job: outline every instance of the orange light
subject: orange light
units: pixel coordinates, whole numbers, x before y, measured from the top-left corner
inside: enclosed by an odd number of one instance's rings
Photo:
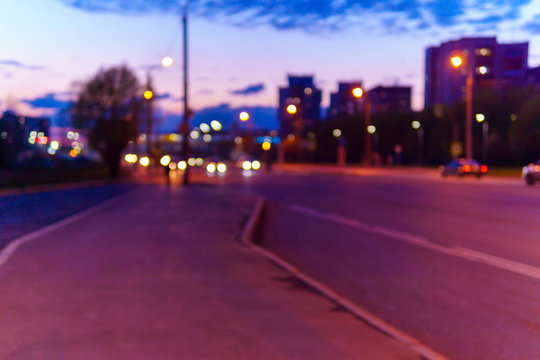
[[[144,95],[143,95],[146,100],[148,100],[152,99],[153,95],[153,92],[149,90],[148,90],[144,92]]]
[[[269,142],[263,142],[262,144],[262,148],[265,152],[266,151],[270,150],[271,147],[271,143]]]
[[[453,56],[450,60],[452,65],[457,68],[461,66],[463,64],[463,60],[462,59],[460,56]]]
[[[463,171],[466,173],[471,172],[472,169],[470,165],[467,164],[463,166]]]
[[[297,107],[293,104],[291,104],[287,106],[287,109],[286,109],[289,114],[291,114],[291,115],[296,113],[297,111]]]
[[[486,173],[488,171],[488,167],[486,165],[482,165],[480,169],[481,173]]]
[[[75,149],[72,149],[69,153],[70,156],[74,158],[77,157],[78,154],[77,153]]]
[[[357,98],[359,98],[363,96],[363,90],[359,87],[357,87],[352,90],[352,92],[353,96]]]

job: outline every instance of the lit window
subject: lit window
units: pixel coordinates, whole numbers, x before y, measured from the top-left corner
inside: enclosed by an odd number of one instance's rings
[[[487,56],[491,55],[491,50],[486,48],[478,48],[480,49],[475,49],[475,54],[481,56]]]

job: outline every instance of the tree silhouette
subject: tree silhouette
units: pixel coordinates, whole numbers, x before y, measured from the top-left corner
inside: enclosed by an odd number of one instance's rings
[[[87,82],[82,84],[76,100],[72,107],[74,123],[78,126],[91,128],[89,139],[89,145],[100,153],[103,160],[109,167],[110,175],[114,177],[118,175],[122,152],[130,141],[136,139],[138,126],[140,104],[141,100],[139,94],[139,83],[133,71],[124,65],[99,70],[96,75]]]

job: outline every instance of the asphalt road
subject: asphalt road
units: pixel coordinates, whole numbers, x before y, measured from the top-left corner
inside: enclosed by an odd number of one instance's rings
[[[247,190],[266,197],[269,201],[258,237],[261,244],[377,316],[452,359],[540,359],[540,245],[540,187],[526,187],[521,181],[496,178],[476,179],[439,178],[434,172],[357,169],[345,175],[337,171],[330,176],[299,167],[294,172],[256,173],[246,177],[233,170],[225,177],[208,177],[198,173],[193,180],[211,186]],[[0,247],[10,239],[58,220],[124,191],[122,187],[99,187],[78,191],[52,192],[0,197]],[[59,243],[60,255],[70,256]],[[172,177],[172,187],[179,183],[177,175]],[[164,179],[155,177],[155,183],[162,183]],[[46,252],[51,256],[57,252],[53,249]],[[42,271],[32,265],[30,270]],[[22,267],[34,263],[29,260]],[[28,285],[34,284],[28,276]]]
[[[143,186],[55,226],[35,232],[13,242],[20,245],[15,252],[0,252],[0,359],[250,359],[374,359],[420,359],[419,355],[403,344],[371,328],[277,267],[238,240],[244,223],[252,211],[256,198],[250,194],[207,186],[177,187],[160,185]]]
[[[298,173],[282,173],[255,176],[232,182],[238,187],[246,188],[269,198],[264,225],[258,236],[261,244],[371,312],[404,331],[446,356],[456,359],[540,359],[540,202],[540,187],[527,187],[520,181],[500,179],[442,179],[432,173],[410,173],[380,170],[362,171],[360,175],[328,175],[314,174],[300,169]]]

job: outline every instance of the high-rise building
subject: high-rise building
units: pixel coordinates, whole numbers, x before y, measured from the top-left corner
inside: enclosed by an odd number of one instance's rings
[[[313,76],[295,76],[289,75],[288,78],[289,85],[279,89],[279,113],[278,113],[282,137],[291,134],[301,136],[310,131],[315,127],[320,120],[320,107],[322,92],[314,84]],[[296,106],[297,111],[294,115],[287,112],[287,107],[292,104]]]
[[[430,107],[436,104],[451,104],[464,99],[466,75],[469,70],[473,72],[474,89],[490,88],[496,90],[502,90],[514,86],[522,86],[527,83],[528,61],[528,42],[507,44],[500,44],[495,37],[474,37],[448,41],[436,47],[431,47],[426,50],[425,85],[425,108]],[[453,67],[450,60],[456,53],[465,54],[464,69],[461,71]]]
[[[332,119],[341,117],[350,116],[354,114],[359,111],[360,103],[364,101],[357,99],[353,94],[353,89],[358,88],[362,88],[362,81],[356,81],[354,82],[339,82],[337,92],[331,94],[330,103],[330,107],[328,111],[327,118]]]

